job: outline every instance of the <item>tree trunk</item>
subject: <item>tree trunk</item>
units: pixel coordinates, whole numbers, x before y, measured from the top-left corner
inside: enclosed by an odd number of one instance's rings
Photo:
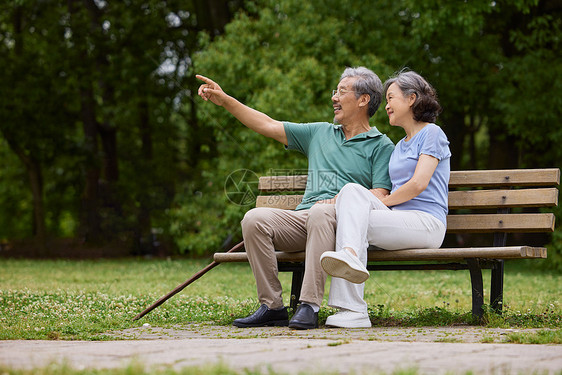
[[[151,214],[148,202],[150,198],[150,191],[153,181],[147,183],[139,197],[139,210],[137,218],[137,226],[135,233],[136,252],[143,255],[150,254],[154,252],[151,229]],[[141,152],[142,160],[140,164],[142,169],[151,181],[154,177],[151,169],[153,166],[153,143],[150,123],[149,108],[148,102],[144,99],[139,104],[139,130],[141,138]]]
[[[110,183],[114,183],[118,181],[119,177],[117,137],[117,131],[115,128],[108,126],[98,127],[98,133],[100,137],[103,150],[103,171],[105,180]]]
[[[104,79],[95,80],[88,74],[84,74],[81,78],[81,113],[84,131],[85,147],[91,159],[87,161],[81,220],[81,232],[87,242],[102,242],[110,239],[115,233],[115,217],[121,215],[121,205],[116,190],[119,177],[117,135],[117,129],[112,126],[107,116],[100,122],[97,117],[96,110],[97,106],[95,97],[99,90],[103,99],[103,105],[110,107],[113,103],[113,87]],[[86,33],[94,33],[101,30],[100,20],[102,13],[93,0],[68,0],[69,13],[73,19],[72,25],[74,41],[80,57],[86,66],[99,72],[99,76],[103,77],[108,65],[107,58],[103,50],[96,49],[96,55],[92,58],[87,50]],[[90,20],[89,28],[85,28],[80,22],[81,16],[80,12],[85,9]],[[102,218],[99,211],[104,208],[109,208],[109,216]],[[86,73],[88,68],[83,68]]]
[[[444,115],[444,129],[450,142],[450,149],[452,150],[451,165],[451,170],[458,170],[465,167],[462,164],[462,158],[464,151],[464,145],[466,133],[465,120],[465,114],[459,112],[457,113],[450,113],[446,118]]]
[[[199,29],[209,31],[210,35],[214,37],[222,33],[226,24],[229,22],[232,17],[229,8],[227,0],[195,0],[195,5]]]
[[[38,242],[42,250],[46,250],[46,243],[47,235],[44,204],[43,193],[43,181],[42,170],[39,162],[31,157],[27,157],[28,160],[24,162],[26,165],[32,194],[33,210],[33,233]],[[24,157],[18,154],[23,162]]]
[[[86,163],[85,185],[82,200],[82,207],[80,229],[81,234],[86,242],[98,242],[102,240],[101,227],[101,219],[99,213],[99,191],[98,186],[101,173],[98,160],[98,151],[97,126],[95,116],[95,106],[92,89],[90,87],[81,89],[81,115],[82,119],[85,143],[84,147],[88,154],[88,159]]]
[[[516,144],[517,142],[517,137],[509,136],[503,127],[496,127],[490,126],[488,131],[489,135],[489,150],[488,169],[507,169],[518,168],[519,164],[519,151]]]
[[[47,252],[47,233],[43,193],[43,182],[42,171],[40,162],[15,139],[5,132],[2,133],[12,150],[24,164],[28,175],[29,184],[32,195],[33,216],[32,225],[32,234],[37,242],[38,250],[38,255],[45,255]],[[23,9],[21,5],[15,5],[13,16],[14,38],[15,44],[14,51],[17,58],[22,58],[23,54],[23,36],[22,32],[23,18]]]
[[[32,225],[33,226],[32,230],[33,236],[36,241],[38,247],[38,251],[37,255],[47,255],[47,233],[43,193],[43,184],[42,169],[39,161],[29,154],[23,149],[12,139],[3,132],[3,135],[12,150],[23,163],[27,171],[29,184],[32,195],[33,216]]]

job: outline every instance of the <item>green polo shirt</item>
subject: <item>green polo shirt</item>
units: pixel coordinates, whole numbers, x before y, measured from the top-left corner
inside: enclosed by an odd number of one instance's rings
[[[346,139],[341,125],[336,125],[325,122],[301,124],[284,122],[284,126],[288,142],[287,149],[297,150],[305,154],[308,159],[308,179],[303,201],[297,206],[296,210],[309,209],[316,201],[333,198],[348,183],[357,183],[369,189],[376,188],[382,188],[390,190],[392,186],[388,171],[389,159],[395,146],[389,138],[378,131],[375,127],[348,140]]]

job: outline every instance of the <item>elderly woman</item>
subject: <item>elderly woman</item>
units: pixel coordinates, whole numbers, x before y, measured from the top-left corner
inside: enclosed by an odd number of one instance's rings
[[[407,135],[397,143],[389,163],[389,171],[392,184],[391,194],[385,196],[377,195],[357,184],[347,184],[338,194],[336,202],[337,229],[336,234],[336,251],[326,251],[321,258],[321,264],[324,270],[333,277],[328,304],[341,310],[334,315],[329,316],[326,322],[327,326],[352,328],[371,327],[367,311],[367,305],[363,299],[364,283],[370,275],[366,267],[368,246],[373,245],[384,250],[393,250],[411,248],[436,248],[441,246],[446,230],[446,215],[448,211],[448,184],[450,173],[450,152],[446,135],[434,122],[441,110],[435,90],[423,77],[413,71],[404,71],[385,82],[384,89],[387,103],[385,108],[391,125],[402,127]]]

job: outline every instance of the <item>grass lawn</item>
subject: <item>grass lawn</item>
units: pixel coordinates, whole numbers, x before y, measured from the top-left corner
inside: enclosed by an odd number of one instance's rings
[[[145,323],[162,327],[199,322],[210,322],[221,325],[230,325],[235,318],[247,315],[258,306],[253,276],[248,264],[224,264],[216,268],[140,320],[132,321],[133,317],[206,265],[208,260],[130,259],[113,260],[14,260],[0,259],[0,339],[73,339],[98,340],[105,339],[104,332],[140,326]],[[482,324],[492,327],[525,327],[556,328],[553,338],[549,338],[546,342],[561,342],[562,307],[561,302],[562,278],[560,274],[536,270],[529,261],[512,261],[506,263],[503,316],[487,313],[483,323],[472,322],[469,271],[389,271],[373,273],[366,286],[366,298],[374,325],[426,326],[460,324]],[[284,286],[286,305],[289,301],[290,274],[283,272],[280,276]],[[326,307],[326,299],[320,316],[321,322],[334,311]],[[489,285],[489,271],[484,271],[485,285]]]

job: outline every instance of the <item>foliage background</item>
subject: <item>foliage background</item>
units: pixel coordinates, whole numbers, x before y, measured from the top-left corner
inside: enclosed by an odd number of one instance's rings
[[[332,120],[330,90],[335,87],[345,66],[367,65],[384,79],[406,66],[424,75],[437,88],[444,111],[439,121],[451,140],[453,169],[556,167],[562,166],[562,128],[556,124],[562,112],[560,36],[562,6],[555,0],[540,0],[448,2],[443,0],[347,1],[300,2],[295,0],[221,1],[160,1],[156,0],[40,2],[20,0],[0,4],[0,136],[0,239],[15,247],[17,240],[32,238],[45,255],[56,250],[54,238],[71,237],[92,245],[113,242],[135,254],[156,253],[166,244],[166,251],[202,255],[240,240],[239,222],[248,206],[234,204],[227,198],[229,174],[244,168],[258,175],[305,170],[306,158],[246,129],[222,109],[197,99],[195,73],[210,76],[237,99],[277,119],[300,122]],[[562,238],[558,228],[552,237],[532,238],[536,243],[550,243],[548,266],[562,268]],[[383,110],[371,122],[397,142],[403,135],[388,126]]]

